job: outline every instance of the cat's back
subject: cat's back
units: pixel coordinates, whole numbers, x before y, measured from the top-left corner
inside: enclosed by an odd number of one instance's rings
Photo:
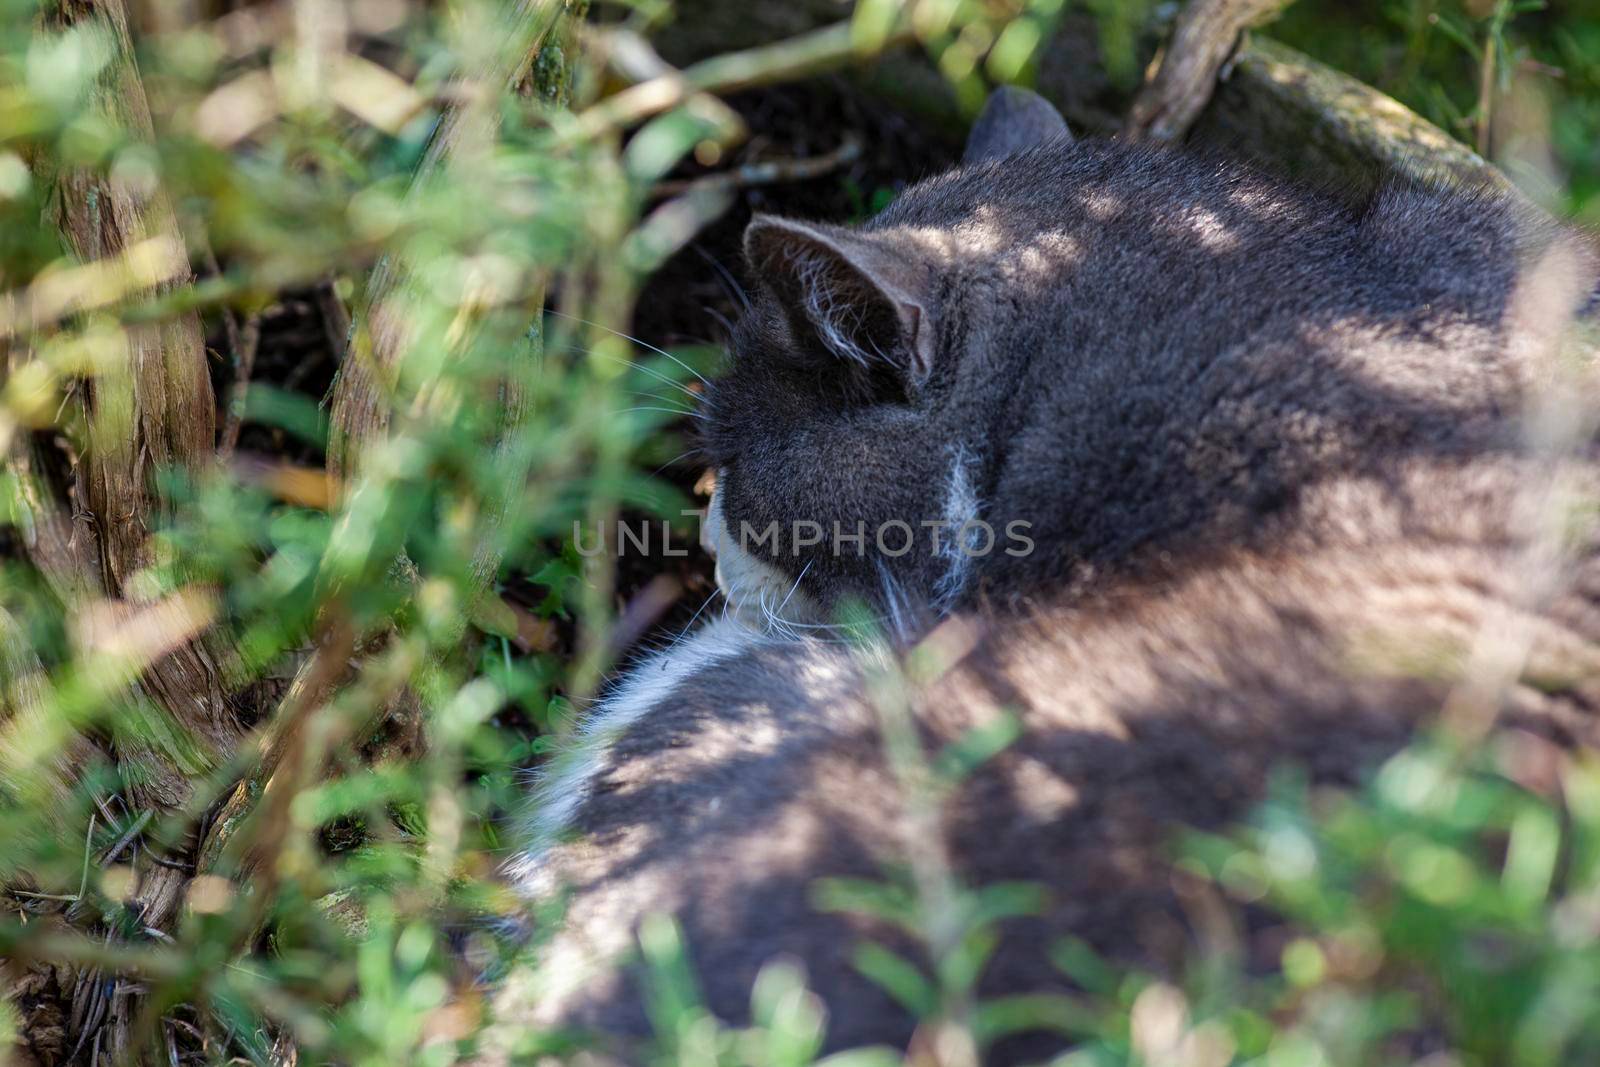
[[[915,1022],[854,965],[864,939],[918,958],[919,947],[893,926],[826,908],[818,879],[891,880],[910,861],[943,863],[961,886],[1023,881],[1049,889],[1049,908],[1011,920],[979,990],[986,996],[1068,989],[1045,950],[1065,936],[1082,937],[1114,958],[1162,970],[1180,967],[1186,940],[1166,846],[1178,825],[1216,828],[1244,815],[1264,791],[1270,769],[1289,760],[1321,783],[1347,784],[1395,750],[1451,693],[1478,629],[1490,620],[1528,633],[1532,676],[1495,712],[1566,742],[1600,740],[1588,708],[1600,700],[1595,564],[1583,562],[1579,581],[1536,614],[1520,607],[1515,553],[1466,542],[1449,549],[1397,543],[1378,553],[1332,549],[1276,560],[1241,551],[1159,589],[1134,584],[1014,620],[955,618],[931,634],[903,672],[889,659],[825,640],[777,641],[757,637],[669,691],[611,750],[561,842],[532,864],[543,896],[565,886],[567,913],[526,980],[501,993],[500,1011],[520,1025],[570,1026],[602,1033],[625,1062],[634,1062],[651,1032],[644,972],[626,963],[644,916],[671,913],[683,929],[696,979],[711,1011],[735,1024],[748,1018],[750,990],[761,968],[776,958],[799,962],[829,1007],[828,1048],[908,1041]],[[987,761],[926,795],[928,780],[896,763],[892,738],[908,727],[926,759],[941,763],[979,737],[1007,737],[1011,723],[1016,736]],[[1056,1046],[1051,1040],[997,1051],[994,1062],[1014,1062]]]
[[[1182,271],[1210,261],[1240,299],[1251,295],[1241,281],[1261,277],[1274,289],[1319,275],[1328,284],[1370,274],[1391,281],[1382,293],[1341,293],[1339,283],[1311,286],[1304,301],[1274,302],[1277,307],[1342,306],[1359,301],[1410,309],[1419,293],[1506,292],[1506,274],[1560,238],[1565,228],[1516,193],[1497,186],[1466,186],[1391,178],[1370,193],[1355,195],[1335,186],[1283,179],[1244,160],[1212,150],[1097,139],[1050,142],[1006,157],[969,163],[915,185],[862,227],[867,232],[907,228],[958,235],[957,254],[978,264],[1028,259],[1027,250],[1064,238],[1083,264],[1159,261],[1164,267],[1132,288],[1134,295],[1163,291]],[[1478,300],[1478,309],[1492,315],[1494,302]]]
[[[1135,378],[1152,368],[1190,373],[1247,340],[1294,339],[1310,347],[1351,346],[1373,336],[1443,347],[1446,330],[1475,349],[1452,361],[1463,364],[1506,335],[1520,282],[1558,245],[1579,261],[1565,265],[1574,274],[1593,267],[1587,251],[1553,220],[1508,190],[1390,182],[1357,205],[1331,191],[1283,180],[1227,156],[1116,141],[1054,142],[1005,158],[966,165],[911,189],[864,229],[918,235],[955,264],[958,278],[949,289],[968,287],[1007,306],[992,318],[991,350],[1028,341],[1076,350],[1076,358],[1053,362],[1050,370],[1119,371]]]
[[[1070,142],[962,168],[911,191],[870,226],[885,233],[920,234],[955,265],[952,305],[970,343],[948,382],[971,439],[1008,442],[1006,459],[995,464],[987,495],[1050,531],[1063,577],[1077,560],[1100,564],[1132,559],[1140,548],[1230,542],[1259,529],[1306,533],[1354,481],[1426,488],[1426,500],[1387,495],[1390,505],[1427,508],[1453,491],[1442,485],[1472,457],[1504,457],[1519,449],[1532,388],[1548,379],[1560,334],[1595,286],[1595,257],[1585,242],[1506,190],[1448,188],[1417,183],[1387,185],[1359,206],[1220,157],[1112,142]],[[1026,564],[1031,573],[1047,569],[1043,555]]]
[[[965,167],[910,190],[865,230],[885,247],[941,279],[926,303],[940,343],[920,400],[930,411],[923,449],[970,449],[975,493],[988,520],[1033,519],[1042,548],[1012,576],[1031,609],[954,617],[932,633],[904,668],[826,639],[730,638],[723,622],[686,641],[681,656],[715,650],[615,733],[565,814],[572,817],[521,869],[536,896],[567,889],[571,906],[527,978],[498,998],[507,1020],[595,1028],[625,1061],[640,1060],[651,1022],[638,972],[615,964],[652,911],[677,917],[710,1011],[734,1023],[747,1019],[755,975],[773,958],[799,960],[829,1007],[827,1047],[907,1042],[915,1022],[854,966],[863,937],[926,963],[900,928],[819,907],[818,878],[884,880],[910,863],[950,870],[963,886],[1023,881],[1049,888],[1050,907],[1007,922],[980,995],[1062,990],[1046,948],[1071,933],[1118,958],[1174,969],[1185,939],[1165,846],[1179,824],[1219,827],[1249,811],[1275,763],[1294,761],[1319,782],[1351,783],[1474,679],[1476,638],[1489,625],[1522,641],[1528,670],[1486,699],[1482,714],[1592,745],[1600,696],[1600,576],[1593,533],[1543,543],[1542,508],[1600,492],[1586,430],[1576,422],[1529,450],[1526,411],[1552,392],[1560,333],[1593,286],[1593,263],[1580,243],[1505,195],[1393,186],[1358,208],[1217,159],[1124,145],[1070,142]],[[896,738],[947,756],[973,737],[1003,738],[1010,722],[1015,739],[930,800],[895,750]],[[1107,565],[1084,586],[1054,580],[1082,562]],[[1046,1052],[1003,1045],[990,1053],[997,1064]]]

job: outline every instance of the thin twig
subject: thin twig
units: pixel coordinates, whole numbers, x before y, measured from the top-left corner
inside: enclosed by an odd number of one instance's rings
[[[228,339],[233,377],[218,447],[219,455],[225,459],[233,454],[241,430],[249,383],[252,374],[260,328],[260,312],[252,312],[241,328],[234,308],[225,305],[222,310],[224,329]],[[204,252],[213,278],[222,279],[223,271],[215,253],[207,242]]]
[[[224,306],[222,315],[225,331],[229,342],[231,358],[235,367],[237,366],[240,347],[240,329],[236,315],[232,308]],[[211,278],[221,279],[224,273],[216,254],[205,237],[201,236],[200,241]]]
[[[317,301],[325,334],[329,344],[329,350],[336,357],[345,352],[351,340],[351,318],[349,310],[338,292],[336,276],[332,276],[317,288]]]
[[[157,866],[176,871],[190,874],[194,873],[194,865],[189,862],[176,861],[158,854],[152,850],[148,850],[145,857]]]
[[[1245,30],[1271,20],[1293,0],[1191,0],[1180,13],[1169,43],[1155,73],[1140,90],[1131,107],[1123,135],[1131,139],[1177,140],[1184,136],[1209,101],[1219,77]]]
[[[247,397],[260,337],[261,316],[258,312],[250,314],[241,329],[234,329],[232,313],[225,314],[225,319],[230,325],[230,343],[234,348],[234,379],[230,387],[226,413],[218,452],[224,460],[232,455],[237,445],[244,419]]]
[[[846,136],[839,146],[831,152],[811,158],[771,160],[746,164],[731,170],[706,175],[699,178],[659,182],[652,190],[652,196],[662,198],[694,191],[741,188],[812,179],[829,173],[859,158],[862,150],[861,142],[854,134]]]
[[[679,106],[692,96],[702,93],[735,91],[815,73],[872,55],[859,50],[851,22],[844,21],[782,41],[705,60],[677,72],[664,74],[614,94],[579,114],[573,130],[582,138],[594,137],[610,130],[628,127],[663,111]],[[903,22],[882,39],[878,50],[885,50],[914,39],[908,22]]]
[[[358,636],[339,605],[331,605],[316,642],[316,651],[297,677],[260,742],[258,766],[232,791],[225,807],[230,813],[224,826],[206,840],[195,867],[209,871],[234,842],[234,834],[249,822],[249,831],[239,843],[239,867],[255,873],[261,860],[274,861],[288,835],[286,807],[299,785],[307,720],[330,699],[347,673]],[[271,897],[277,871],[268,869],[252,886],[257,908],[264,908]],[[278,775],[285,762],[289,764],[286,775]],[[286,788],[284,778],[294,780]]]
[[[96,792],[93,796],[93,801],[102,817],[104,817],[109,824],[115,825],[118,821],[105,798]]]
[[[1494,87],[1497,61],[1497,46],[1501,24],[1500,17],[1501,5],[1497,5],[1496,17],[1492,20],[1485,40],[1480,68],[1479,91],[1475,135],[1475,148],[1479,155],[1488,159],[1492,126]]]
[[[126,848],[140,835],[153,817],[152,811],[145,811],[140,814],[134,823],[112,847],[104,855],[101,862],[105,864],[110,864],[115,862]]]
[[[91,811],[88,829],[86,833],[84,860],[79,890],[77,896],[81,900],[86,893],[89,874],[93,835],[96,827],[97,812]]]

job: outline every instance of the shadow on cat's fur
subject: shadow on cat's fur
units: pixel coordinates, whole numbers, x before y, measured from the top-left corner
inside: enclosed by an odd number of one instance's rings
[[[1009,920],[979,995],[1065,991],[1070,983],[1050,964],[1049,947],[1065,934],[1080,936],[1115,959],[1170,974],[1178,972],[1191,937],[1173,889],[1168,850],[1179,827],[1218,828],[1247,814],[1274,766],[1299,765],[1314,783],[1347,785],[1399,747],[1460,682],[1467,648],[1485,618],[1517,600],[1515,561],[1469,548],[1398,546],[1376,553],[1335,551],[1287,563],[1239,553],[1155,597],[1138,590],[1021,623],[996,624],[916,705],[929,749],[950,743],[1005,709],[1020,716],[1022,737],[972,776],[944,806],[945,843],[958,879],[973,887],[1022,880],[1048,887],[1052,906],[1043,917]],[[547,966],[573,966],[573,944],[600,952],[625,948],[638,917],[657,910],[677,915],[709,1008],[732,1023],[747,1020],[750,987],[760,967],[777,956],[799,960],[830,1008],[829,1048],[909,1040],[914,1020],[853,967],[854,948],[866,937],[916,955],[901,933],[865,919],[816,912],[812,888],[819,877],[884,878],[907,854],[904,790],[884,761],[877,712],[863,696],[860,669],[839,647],[785,643],[711,668],[683,685],[618,744],[582,816],[583,839],[552,855],[573,905]],[[1566,746],[1600,741],[1592,711],[1600,692],[1600,574],[1591,556],[1576,572],[1576,588],[1536,614],[1514,614],[1508,624],[1534,633],[1527,677],[1498,708],[1506,723],[1534,729]],[[601,977],[557,994],[543,989],[517,1006],[538,1021],[593,1029],[630,1063],[650,1029],[633,975],[602,968]],[[985,1062],[1016,1062],[1062,1046],[1062,1035],[1036,1034],[1000,1045]]]

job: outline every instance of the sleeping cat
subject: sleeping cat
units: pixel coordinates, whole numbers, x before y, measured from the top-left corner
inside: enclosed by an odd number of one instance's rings
[[[1230,162],[1174,151],[1072,140],[1042,100],[1009,93],[985,111],[961,168],[917,186],[860,229],[758,218],[747,233],[748,262],[764,291],[735,334],[731,366],[708,396],[708,447],[720,475],[706,533],[734,611],[630,672],[546,774],[533,813],[534,844],[513,869],[530,897],[567,903],[531,967],[500,990],[489,1061],[551,1026],[585,1030],[625,1063],[644,1059],[652,1028],[627,953],[646,914],[676,916],[709,1009],[732,1024],[748,1019],[753,979],[775,957],[798,961],[828,1009],[826,1048],[911,1042],[916,1021],[851,962],[864,938],[920,959],[902,932],[866,917],[817,909],[817,878],[882,878],[907,861],[970,886],[1029,880],[1049,892],[1046,910],[1010,920],[976,990],[982,996],[1068,988],[1047,950],[1068,933],[1123,961],[1172,972],[1188,942],[1164,849],[1179,825],[1218,827],[1248,812],[1273,765],[1298,763],[1315,782],[1350,783],[1442,709],[1469,736],[1509,722],[1569,745],[1595,743],[1600,673],[1600,557],[1582,511],[1597,489],[1589,360],[1565,338],[1595,284],[1595,261],[1580,242],[1504,193],[1392,187],[1358,213]],[[927,810],[884,744],[897,721],[930,753],[1010,715],[1019,736]],[[827,625],[848,602],[866,602],[890,633],[887,649],[860,651]],[[1039,1057],[1068,1043],[1045,1027],[987,1049],[986,1063]],[[895,685],[897,651],[915,645],[911,681]]]
[[[1131,567],[1184,565],[1170,556],[1246,543],[1263,548],[1324,527],[1318,516],[1333,508],[1353,537],[1372,525],[1347,494],[1403,466],[1515,446],[1529,356],[1552,326],[1530,300],[1516,306],[1517,284],[1558,238],[1554,225],[1507,196],[1392,187],[1357,215],[1317,193],[1288,186],[1231,163],[1111,142],[1068,142],[1061,119],[1036,97],[1036,108],[996,108],[1045,146],[998,160],[972,155],[964,167],[914,188],[860,230],[758,217],[746,235],[747,254],[763,293],[734,332],[731,367],[709,393],[707,451],[720,475],[709,539],[758,557],[767,582],[745,582],[782,601],[803,572],[791,604],[865,597],[882,609],[962,606],[993,598],[1014,601]],[[962,552],[950,535],[975,518],[997,535],[989,553]],[[825,532],[816,545],[796,544],[792,526],[809,519]],[[1414,498],[1413,508],[1455,510],[1446,492]],[[1013,522],[1036,544],[1030,552],[1007,552]],[[912,551],[891,557],[906,541],[899,522],[919,532]],[[949,522],[938,549],[924,523]],[[976,151],[996,137],[980,122]]]

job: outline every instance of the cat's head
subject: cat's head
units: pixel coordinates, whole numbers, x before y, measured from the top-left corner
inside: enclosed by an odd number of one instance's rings
[[[977,243],[1003,232],[983,223],[984,205],[965,195],[942,195],[937,179],[906,194],[904,205],[857,229],[758,216],[745,233],[745,255],[759,291],[732,338],[731,365],[707,396],[706,448],[718,471],[718,485],[705,525],[705,541],[718,557],[718,580],[735,607],[756,616],[824,620],[850,597],[864,601],[904,635],[964,600],[989,559],[1030,549],[1026,528],[986,512],[976,445],[991,391],[1007,389],[999,364],[994,378],[970,373],[985,358],[980,307],[1006,295],[962,276]],[[970,169],[1052,141],[1070,139],[1065,124],[1051,106],[1032,94],[1004,89],[993,97],[971,135],[964,163]]]

